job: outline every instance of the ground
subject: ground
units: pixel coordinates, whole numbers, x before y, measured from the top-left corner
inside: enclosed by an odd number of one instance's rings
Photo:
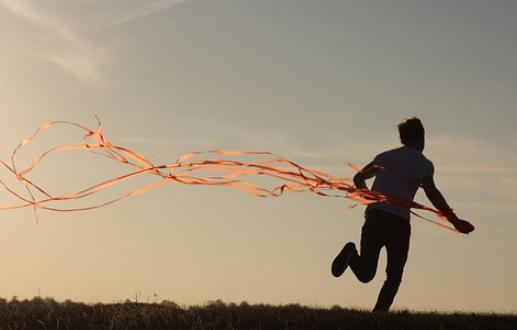
[[[269,305],[250,305],[245,302],[238,304],[226,304],[221,301],[217,301],[201,306],[181,307],[170,301],[159,303],[142,303],[130,301],[110,304],[87,304],[68,301],[59,303],[50,298],[44,299],[37,297],[30,300],[0,299],[0,329],[72,329],[76,330],[87,329],[517,329],[517,314],[513,314],[437,313],[416,313],[408,311],[400,311],[389,313],[373,313],[366,311],[346,309],[336,306],[330,309],[292,305],[275,306]]]

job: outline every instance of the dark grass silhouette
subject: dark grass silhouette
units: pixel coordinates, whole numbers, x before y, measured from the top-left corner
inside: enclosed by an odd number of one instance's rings
[[[368,311],[345,309],[336,306],[330,309],[292,305],[275,306],[269,305],[250,305],[244,302],[239,305],[233,304],[225,304],[220,300],[206,305],[183,308],[170,301],[159,303],[143,303],[128,301],[123,303],[101,304],[93,305],[68,301],[59,303],[52,299],[35,297],[31,300],[10,300],[0,299],[0,329],[175,329],[517,329],[517,315],[460,313],[414,313],[406,311],[387,313],[372,313]]]

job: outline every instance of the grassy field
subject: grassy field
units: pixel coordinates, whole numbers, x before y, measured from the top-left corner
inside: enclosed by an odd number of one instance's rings
[[[517,329],[517,315],[453,313],[449,314],[398,312],[383,314],[373,314],[367,311],[344,309],[337,307],[329,309],[306,307],[295,305],[273,306],[269,305],[227,304],[219,301],[200,307],[182,308],[174,303],[166,301],[159,303],[139,303],[128,301],[121,303],[92,305],[67,301],[59,303],[51,299],[34,298],[30,300],[10,300],[0,299],[0,329],[159,329]]]

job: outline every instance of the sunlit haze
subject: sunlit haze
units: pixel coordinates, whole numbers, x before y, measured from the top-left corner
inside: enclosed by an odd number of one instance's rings
[[[477,230],[464,237],[418,219],[412,219],[411,246],[402,284],[394,304],[394,309],[517,312],[517,238],[517,172],[517,2],[508,0],[428,1],[190,0],[177,1],[97,0],[0,0],[0,158],[7,161],[18,143],[47,120],[70,120],[94,127],[99,116],[111,141],[142,153],[156,163],[172,162],[184,152],[217,149],[265,150],[343,178],[354,174],[346,162],[364,166],[379,152],[400,146],[396,125],[407,117],[418,116],[426,127],[426,155],[436,166],[435,182],[459,216],[472,222]],[[41,212],[38,225],[31,209],[0,212],[0,298],[39,296],[88,302],[110,302],[136,298],[142,301],[172,300],[179,304],[202,304],[211,300],[239,302],[372,308],[382,284],[386,259],[383,251],[376,278],[368,286],[358,282],[350,271],[337,280],[330,274],[331,261],[346,241],[359,243],[364,207],[348,208],[350,201],[304,193],[286,193],[278,198],[257,198],[230,189],[172,184],[100,209],[78,213]],[[52,155],[30,177],[55,193],[73,191],[126,172],[128,168],[77,152]],[[82,135],[68,127],[55,127],[20,153],[19,162],[26,165],[37,155],[55,144],[81,143]],[[146,182],[153,178],[132,181],[92,200],[98,201]],[[23,187],[2,167],[0,178],[23,193]],[[0,191],[0,206],[16,202],[8,193]],[[416,200],[429,204],[421,191]]]

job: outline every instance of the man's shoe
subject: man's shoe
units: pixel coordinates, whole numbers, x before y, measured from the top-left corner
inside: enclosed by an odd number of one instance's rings
[[[335,258],[332,264],[331,270],[334,277],[340,277],[344,272],[349,265],[353,257],[357,252],[356,248],[354,243],[350,242],[345,245],[341,251]]]

